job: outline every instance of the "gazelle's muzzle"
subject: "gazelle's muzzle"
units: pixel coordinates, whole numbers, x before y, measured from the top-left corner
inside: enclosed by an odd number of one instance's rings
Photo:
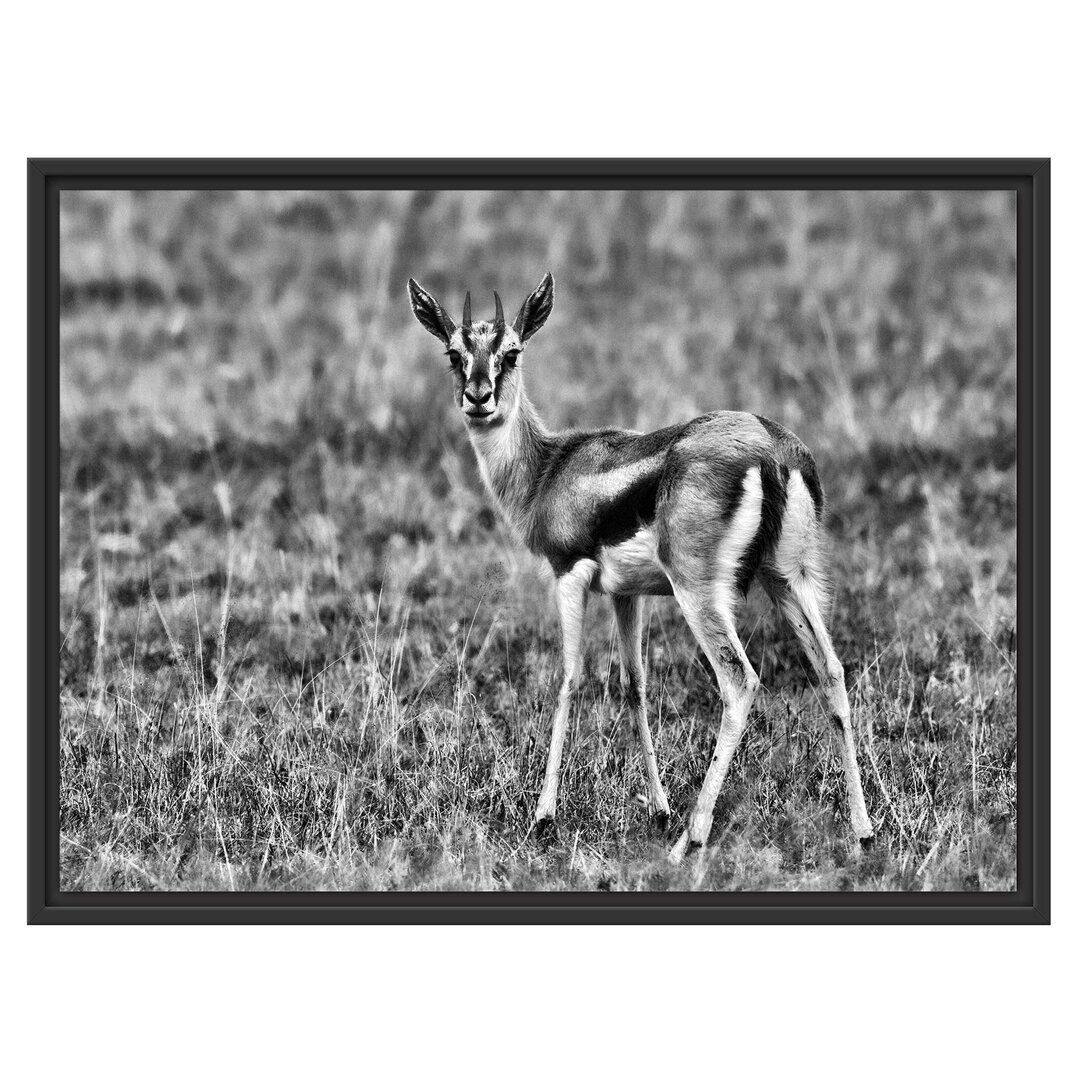
[[[495,404],[492,385],[486,380],[478,382],[469,382],[463,391],[462,404],[463,411],[467,417],[477,419],[491,415],[495,410]]]

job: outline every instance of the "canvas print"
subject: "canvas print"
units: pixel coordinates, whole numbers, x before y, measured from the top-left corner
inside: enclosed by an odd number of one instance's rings
[[[1016,203],[1013,191],[659,190],[182,191],[64,190],[60,196],[60,889],[65,891],[218,891],[917,892],[1017,889]]]

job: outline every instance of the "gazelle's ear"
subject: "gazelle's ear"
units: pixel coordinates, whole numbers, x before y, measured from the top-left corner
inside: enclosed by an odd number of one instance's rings
[[[542,327],[550,314],[553,306],[553,280],[549,271],[537,287],[524,302],[512,326],[522,342],[526,341]]]
[[[426,330],[445,344],[449,344],[450,339],[456,329],[456,325],[434,297],[425,291],[415,280],[410,278],[408,284],[408,291],[413,312],[417,319]]]

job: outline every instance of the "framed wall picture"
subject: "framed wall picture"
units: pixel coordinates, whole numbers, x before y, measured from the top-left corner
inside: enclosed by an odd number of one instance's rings
[[[37,160],[29,162],[29,921],[1044,922],[1049,921],[1049,162],[1014,160],[332,160]]]

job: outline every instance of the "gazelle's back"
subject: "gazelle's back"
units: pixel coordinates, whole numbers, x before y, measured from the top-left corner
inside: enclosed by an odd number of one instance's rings
[[[684,423],[644,434],[616,429],[566,433],[553,438],[532,499],[535,509],[527,539],[531,548],[548,559],[558,575],[585,558],[601,567],[595,587],[604,592],[670,594],[667,568],[686,555],[686,537],[709,549],[698,554],[713,561],[722,532],[730,529],[738,509],[750,500],[760,502],[758,542],[752,546],[738,579],[742,592],[777,540],[789,474],[798,469],[820,506],[820,489],[811,455],[795,436],[772,421],[743,412],[713,412]],[[698,528],[691,534],[680,528],[685,519],[695,519]],[[757,473],[751,491],[743,486],[748,473]]]

